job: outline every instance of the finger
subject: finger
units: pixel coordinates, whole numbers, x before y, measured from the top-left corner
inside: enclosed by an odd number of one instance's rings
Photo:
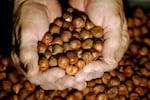
[[[108,64],[104,64],[106,63],[98,60],[94,61],[93,61],[85,66],[82,71],[81,70],[78,74],[77,72],[76,79],[79,81],[88,81],[93,79],[98,78],[102,76],[104,72],[103,70],[103,66],[104,67]]]
[[[82,70],[78,72],[75,76],[75,77],[78,82],[85,81],[88,74],[88,73]]]
[[[18,29],[20,30],[16,30],[16,40],[17,40],[20,52],[19,55],[20,60],[25,66],[29,66],[27,70],[28,75],[31,76],[38,73],[36,72],[40,71],[39,70],[37,66],[38,62],[37,45],[38,40],[41,38],[42,38],[43,34],[48,31],[49,25],[49,19],[47,13],[45,9],[45,6],[42,5],[37,3],[30,3],[26,4],[23,4],[20,9],[21,9],[21,13],[17,16],[21,16],[20,17],[18,24],[20,28]]]
[[[21,68],[25,66],[22,66],[22,65],[18,56],[15,51],[16,50],[12,50],[11,52],[11,56],[12,60],[14,66],[20,70],[23,74],[23,75],[27,76],[27,73]]]
[[[55,82],[57,86],[57,87],[59,90],[63,90],[67,88],[72,88],[76,83],[75,77],[71,76],[66,76],[62,78],[61,78]]]
[[[29,81],[38,85],[41,85],[42,83],[42,87],[45,83],[53,83],[60,78],[64,77],[65,75],[65,74],[64,70],[57,68],[53,68],[49,69],[49,70],[45,72],[40,72],[42,71],[35,73],[35,70],[32,71],[32,73],[29,69],[27,76],[27,77],[29,80]],[[51,85],[50,86],[51,88]]]
[[[30,43],[28,46],[25,46],[20,49],[20,55],[19,56],[21,57],[19,57],[21,61],[24,65],[24,66],[27,70],[26,69],[28,77],[33,76],[34,76],[39,72],[38,61],[38,57],[37,50],[36,46],[32,45],[34,46],[31,45],[30,47]]]
[[[42,78],[45,80],[47,81],[45,82],[54,82],[60,78],[64,77],[65,75],[65,71],[63,69],[57,68],[51,68],[47,71],[40,74],[42,74]]]
[[[79,90],[83,90],[85,87],[86,89],[87,83],[83,81],[84,82],[77,82],[75,86],[72,88]]]
[[[118,56],[117,54],[119,60],[120,60],[122,56],[125,52],[127,49],[129,45],[129,38],[128,29],[127,22],[125,18],[124,16],[124,21],[122,33],[121,40],[122,38],[121,42],[122,40],[121,45],[120,49],[121,49],[119,54],[118,52]]]
[[[56,84],[52,82],[47,82],[45,83],[44,83],[41,85],[40,86],[42,89],[47,90],[57,90]]]
[[[90,80],[102,77],[102,76],[104,73],[105,72],[94,71],[90,73],[89,72],[85,80],[87,81],[91,81]]]
[[[115,68],[117,65],[119,61],[117,57],[117,56],[120,51],[119,50],[121,49],[119,49],[121,45],[122,39],[121,40],[122,32],[122,23],[123,25],[122,19],[118,16],[113,16],[113,18],[109,20],[107,18],[107,21],[105,21],[106,25],[104,25],[104,45],[102,53],[103,58],[102,61],[104,66],[102,66],[103,68],[104,73],[105,71],[109,71]]]

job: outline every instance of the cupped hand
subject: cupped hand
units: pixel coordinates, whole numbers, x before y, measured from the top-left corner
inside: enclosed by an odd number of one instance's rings
[[[37,42],[41,40],[44,35],[49,29],[49,25],[56,17],[60,17],[61,15],[61,8],[57,1],[58,0],[25,0],[23,1],[19,0],[15,0],[14,2],[14,6],[13,25],[13,49],[11,55],[13,61],[15,66],[18,68],[20,68],[25,75],[28,80],[33,83],[37,85],[40,85],[43,89],[47,90],[58,89],[64,89],[69,87],[73,85],[68,83],[65,81],[74,80],[74,78],[70,78],[66,79],[63,77],[68,77],[65,74],[64,70],[63,70],[59,68],[52,68],[47,71],[43,72],[42,73],[39,69],[38,62],[37,43]],[[65,85],[61,85],[61,84],[62,79],[64,81]],[[21,67],[23,64],[23,69]],[[26,71],[22,70],[26,69]]]
[[[127,49],[129,40],[129,37],[127,31],[127,24],[124,12],[122,0],[81,0],[83,3],[79,5],[72,0],[71,3],[72,6],[86,13],[90,19],[96,26],[100,26],[103,28],[104,36],[104,44],[102,52],[102,56],[100,59],[100,60],[93,61],[85,66],[76,76],[76,79],[79,81],[89,81],[96,78],[100,78],[103,74],[105,72],[112,70],[117,67],[118,64]]]

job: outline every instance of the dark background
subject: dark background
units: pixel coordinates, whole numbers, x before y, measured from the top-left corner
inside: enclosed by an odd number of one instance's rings
[[[11,32],[12,26],[11,22],[12,16],[12,6],[11,2],[8,1],[10,0],[1,0],[0,3],[0,54],[7,55],[10,53],[11,47]]]
[[[11,47],[11,39],[12,35],[11,37],[12,25],[12,18],[13,2],[12,4],[11,0],[1,0],[0,3],[0,54],[5,55],[9,55],[12,48]],[[149,9],[150,7],[150,0],[122,0],[124,1],[124,5],[126,16],[129,14],[130,14],[131,10],[136,6],[140,6],[139,5],[143,7],[144,8]],[[63,9],[64,11],[66,7],[67,9],[68,4],[67,1],[69,0],[59,0],[62,5],[62,8],[65,8]]]

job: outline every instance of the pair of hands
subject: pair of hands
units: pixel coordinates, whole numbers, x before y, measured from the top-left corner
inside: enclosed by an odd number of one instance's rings
[[[12,51],[11,55],[15,66],[20,67],[22,63],[27,70],[27,73],[24,73],[28,80],[33,83],[39,85],[46,90],[56,89],[61,90],[68,88],[74,88],[80,90],[84,89],[86,86],[86,82],[96,78],[100,78],[104,72],[109,71],[115,68],[125,52],[128,46],[129,38],[127,31],[127,24],[124,13],[123,7],[122,0],[70,0],[70,5],[75,8],[86,13],[90,19],[95,25],[100,26],[104,29],[104,40],[105,38],[104,47],[102,53],[103,58],[100,60],[94,61],[85,66],[75,77],[66,75],[62,69],[56,68],[52,68],[45,72],[40,72],[38,64],[37,43],[44,35],[49,29],[49,24],[53,22],[55,18],[60,17],[61,15],[61,8],[57,0],[39,0],[41,1],[33,0],[26,0],[22,1],[18,0],[14,0],[14,13],[13,20],[14,24],[13,37],[13,44],[14,48]]]

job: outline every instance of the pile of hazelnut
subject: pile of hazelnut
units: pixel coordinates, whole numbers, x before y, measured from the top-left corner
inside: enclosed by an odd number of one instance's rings
[[[59,67],[65,70],[65,72],[69,75],[74,75],[80,70],[88,63],[94,60],[98,59],[102,56],[101,54],[104,40],[103,39],[103,29],[99,26],[95,26],[88,18],[85,14],[77,11],[71,8],[68,8],[66,12],[64,12],[61,18],[56,18],[52,24],[50,24],[49,31],[44,36],[42,40],[38,42],[39,65],[41,71],[45,71],[50,68],[55,67]]]
[[[116,69],[113,70],[109,72],[105,72],[103,76],[100,78],[95,79],[87,82],[87,86],[85,89],[81,90],[71,89],[71,88],[59,91],[53,90],[44,90],[34,84],[30,83],[19,70],[16,69],[11,63],[11,58],[0,55],[0,100],[150,100],[150,50],[149,52],[150,46],[150,40],[149,36],[150,30],[149,31],[150,25],[150,12],[146,12],[146,11],[140,8],[136,8],[130,15],[131,16],[127,16],[128,24],[129,29],[128,30],[130,37],[130,43],[129,47]]]

